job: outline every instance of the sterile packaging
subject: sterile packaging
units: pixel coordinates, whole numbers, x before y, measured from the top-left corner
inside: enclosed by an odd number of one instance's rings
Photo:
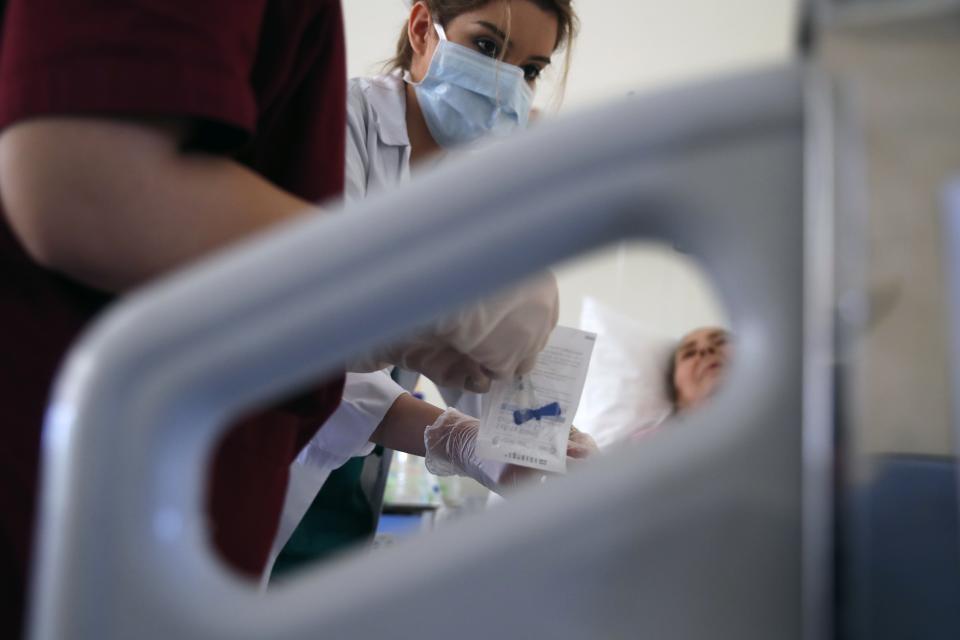
[[[556,327],[531,372],[513,379],[495,382],[485,400],[478,439],[480,458],[529,467],[540,470],[561,473],[566,471],[567,445],[573,418],[577,410],[596,338],[595,334],[568,327]]]

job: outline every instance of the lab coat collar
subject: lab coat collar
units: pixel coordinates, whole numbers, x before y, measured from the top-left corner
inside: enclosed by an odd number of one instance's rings
[[[386,145],[397,146],[410,146],[405,117],[406,111],[405,83],[397,73],[370,78],[364,91],[375,116],[375,123],[380,140]]]

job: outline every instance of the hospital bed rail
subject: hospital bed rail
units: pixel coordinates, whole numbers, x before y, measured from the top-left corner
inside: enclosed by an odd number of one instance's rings
[[[43,440],[43,479],[29,638],[373,638],[391,634],[427,638],[795,638],[801,635],[801,404],[803,300],[803,71],[785,67],[759,70],[626,100],[558,121],[445,166],[397,190],[347,207],[342,214],[307,216],[129,295],[100,318],[70,352],[50,402]],[[737,355],[728,384],[715,402],[674,430],[509,500],[499,508],[374,554],[354,554],[262,593],[226,568],[211,551],[203,513],[204,466],[229,417],[319,379],[352,354],[400,335],[441,312],[550,264],[625,238],[652,238],[671,243],[698,258],[721,292],[737,337]]]

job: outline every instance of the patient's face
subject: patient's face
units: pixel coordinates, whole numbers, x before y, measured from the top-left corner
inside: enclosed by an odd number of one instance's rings
[[[686,410],[697,406],[712,395],[718,387],[724,375],[731,353],[728,332],[722,328],[708,327],[695,330],[683,338],[679,347],[674,354],[674,384],[677,391],[677,410]]]

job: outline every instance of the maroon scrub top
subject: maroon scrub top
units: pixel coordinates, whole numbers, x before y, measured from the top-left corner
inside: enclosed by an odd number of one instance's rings
[[[345,125],[345,58],[340,0],[0,0],[0,129],[24,119],[41,116],[94,115],[101,117],[158,117],[188,119],[197,125],[191,147],[230,156],[302,199],[317,201],[338,195],[342,191]],[[34,264],[16,239],[0,210],[0,510],[0,637],[18,637],[21,627],[37,489],[40,431],[51,382],[72,340],[111,298]],[[248,417],[223,440],[212,468],[208,505],[213,540],[223,557],[239,571],[255,575],[264,565],[276,527],[287,482],[288,464],[339,403],[343,376],[274,410]]]

